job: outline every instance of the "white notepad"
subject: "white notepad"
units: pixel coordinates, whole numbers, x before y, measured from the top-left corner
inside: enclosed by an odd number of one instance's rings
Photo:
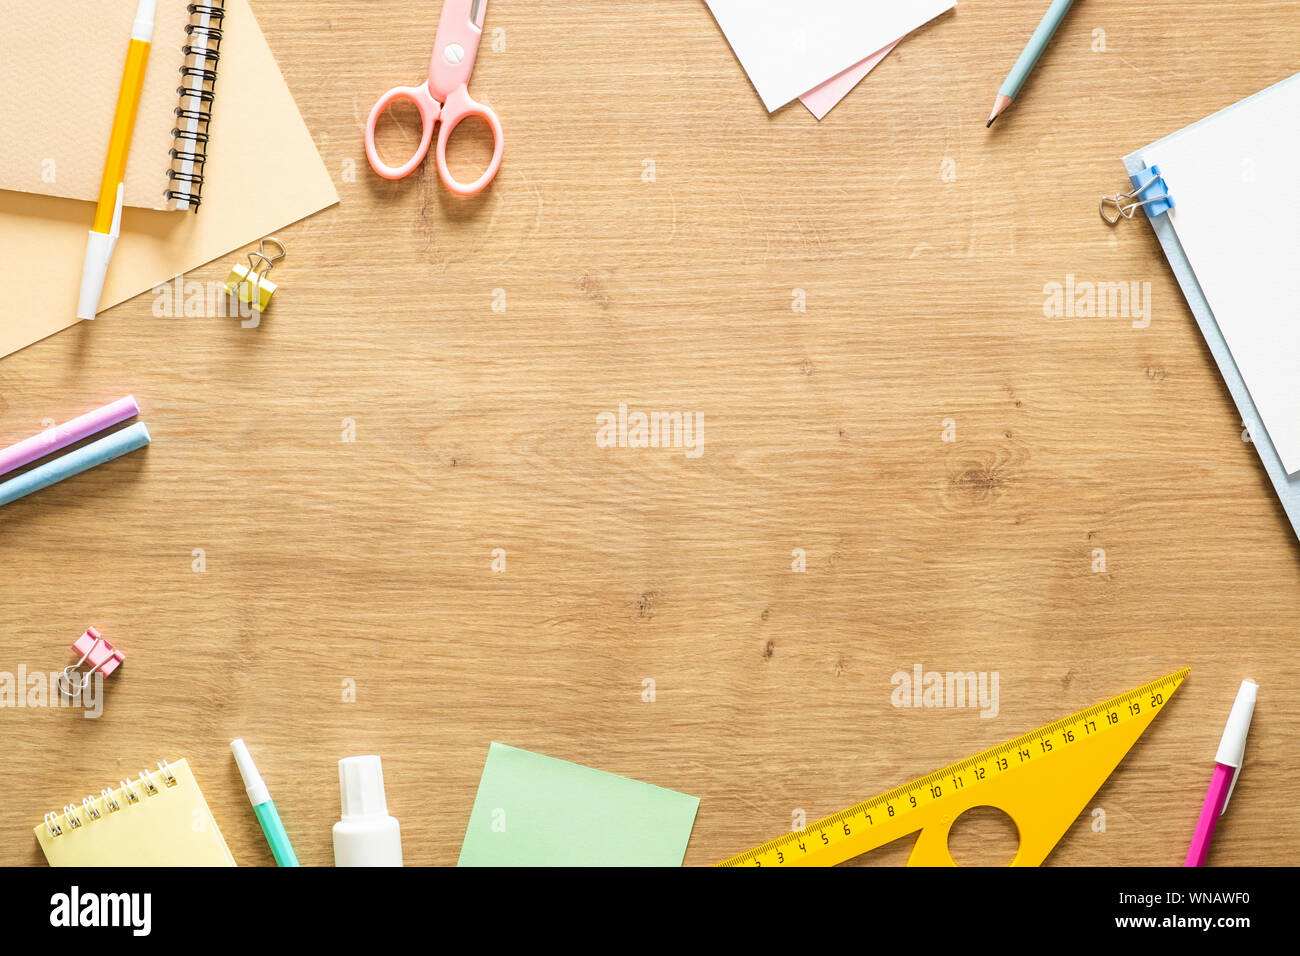
[[[1288,82],[1272,88],[1142,151],[1145,164],[1157,164],[1176,207],[1169,212],[1170,221],[1288,476],[1300,472],[1300,301],[1295,292],[1300,274],[1300,82]]]

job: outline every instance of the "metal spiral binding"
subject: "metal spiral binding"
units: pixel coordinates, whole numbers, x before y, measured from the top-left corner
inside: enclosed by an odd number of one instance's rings
[[[210,111],[215,95],[211,90],[205,89],[193,89],[182,86],[177,88],[176,94],[182,99],[189,99],[196,100]]]
[[[186,7],[193,21],[186,27],[188,42],[181,48],[186,62],[179,70],[181,83],[176,92],[181,102],[176,111],[177,123],[172,132],[174,144],[170,152],[173,166],[168,173],[170,186],[165,193],[166,198],[177,203],[178,207],[198,210],[201,200],[209,140],[208,129],[211,120],[225,13],[223,0],[209,0],[204,3],[191,3]]]
[[[74,830],[101,819],[106,815],[121,811],[124,806],[139,803],[144,799],[159,794],[162,789],[175,786],[177,780],[167,761],[163,760],[158,765],[157,771],[141,770],[138,779],[138,786],[143,790],[144,798],[137,791],[137,783],[124,779],[118,784],[124,798],[120,802],[111,789],[103,788],[98,796],[91,794],[83,798],[80,805],[68,804],[62,810],[45,813],[44,822],[50,837],[60,837],[66,831]],[[153,780],[156,773],[160,777],[161,787]]]
[[[186,34],[192,36],[199,36],[208,39],[214,39],[218,41],[222,38],[222,30],[219,28],[191,24],[186,27]],[[194,10],[197,5],[192,5],[189,9]]]

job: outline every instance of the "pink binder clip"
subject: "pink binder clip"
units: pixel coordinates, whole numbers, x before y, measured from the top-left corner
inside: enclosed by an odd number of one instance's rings
[[[59,678],[60,692],[66,696],[73,697],[88,683],[92,674],[97,672],[107,678],[124,662],[124,653],[114,648],[112,644],[104,639],[96,627],[90,627],[73,643],[72,650],[81,656],[76,664],[66,667]],[[78,669],[87,664],[88,669],[83,672]]]

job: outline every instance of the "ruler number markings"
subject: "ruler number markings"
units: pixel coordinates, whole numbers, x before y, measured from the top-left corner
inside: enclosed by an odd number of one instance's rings
[[[1035,751],[1031,745],[1037,743],[1037,756],[1046,756],[1128,720],[1137,718],[1164,705],[1164,689],[1171,685],[1176,687],[1186,675],[1180,672],[1168,678],[1156,681],[1072,715],[912,782],[885,793],[818,822],[810,830],[792,833],[755,848],[733,863],[743,863],[748,859],[761,868],[764,856],[774,856],[777,866],[787,863],[786,850],[791,844],[806,856],[810,842],[816,851],[853,836],[862,825],[869,829],[878,824],[871,811],[885,810],[884,822],[966,788],[968,773],[976,784],[990,779],[989,774],[1004,772],[1033,760]],[[850,820],[858,821],[855,827],[850,827]],[[1058,733],[1059,744],[1052,739]]]

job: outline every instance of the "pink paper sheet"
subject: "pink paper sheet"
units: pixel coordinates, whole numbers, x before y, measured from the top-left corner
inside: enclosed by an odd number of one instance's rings
[[[800,101],[819,121],[871,71],[902,40],[900,38],[858,63],[852,66],[799,97]]]

